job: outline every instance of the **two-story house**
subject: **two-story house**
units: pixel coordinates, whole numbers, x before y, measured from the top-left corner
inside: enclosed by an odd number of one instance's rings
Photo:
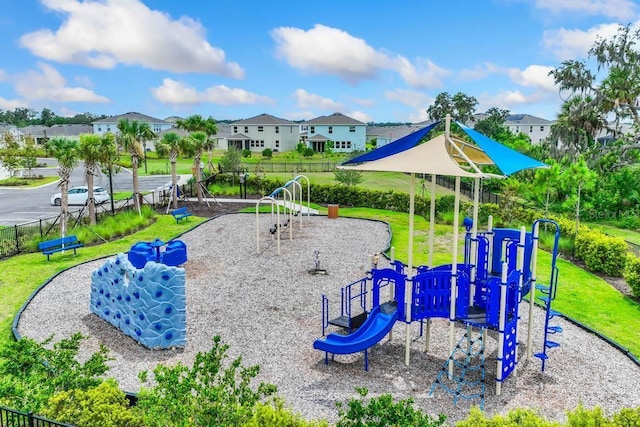
[[[300,126],[300,133],[302,140],[316,152],[325,152],[325,144],[329,141],[333,142],[334,151],[341,152],[364,151],[366,146],[366,124],[340,113],[335,113],[329,116],[322,116],[303,122]]]
[[[260,151],[268,148],[274,151],[290,151],[295,149],[299,141],[299,127],[297,123],[267,114],[262,114],[250,118],[234,122],[230,124],[230,134],[226,138],[228,148],[233,147],[241,150]]]
[[[510,114],[506,119],[504,125],[510,129],[513,133],[522,133],[529,136],[532,144],[536,144],[541,143],[544,139],[548,137],[551,131],[551,126],[554,122],[542,118],[527,114]]]
[[[152,131],[156,133],[172,128],[173,124],[167,121],[136,112],[130,112],[125,114],[110,117],[99,120],[92,123],[93,127],[93,133],[99,135],[103,135],[109,132],[114,134],[114,135],[118,133],[117,125],[120,119],[125,119],[131,121],[137,121],[141,123],[148,123]]]

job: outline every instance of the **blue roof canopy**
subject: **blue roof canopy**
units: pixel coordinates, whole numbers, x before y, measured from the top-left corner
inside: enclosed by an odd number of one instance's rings
[[[455,123],[478,145],[500,170],[504,175],[508,176],[525,169],[536,168],[546,168],[548,165],[501,144],[474,130],[461,123],[456,121]]]
[[[441,122],[436,120],[436,122],[392,142],[388,144],[342,163],[343,165],[367,162],[380,159],[406,150],[412,148],[418,144],[426,134],[427,134]]]

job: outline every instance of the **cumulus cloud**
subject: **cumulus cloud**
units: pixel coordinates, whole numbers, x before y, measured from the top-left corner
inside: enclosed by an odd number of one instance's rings
[[[365,123],[372,122],[374,118],[370,115],[362,111],[356,110],[342,113],[352,118],[362,122]]]
[[[627,21],[637,17],[638,7],[634,1],[630,0],[536,0],[536,7],[548,10],[554,14],[575,13],[596,16],[605,16],[623,21]]]
[[[555,68],[550,66],[536,65],[531,65],[523,70],[516,68],[509,69],[508,74],[513,81],[523,86],[537,88],[548,91],[557,92],[557,88],[552,78],[549,74]]]
[[[43,0],[43,5],[66,18],[57,31],[43,29],[23,35],[20,39],[21,45],[37,56],[61,63],[74,63],[95,68],[110,69],[119,64],[138,65],[151,69],[183,73],[191,72],[216,74],[234,78],[244,78],[244,70],[236,63],[227,61],[223,50],[213,46],[206,40],[206,29],[197,21],[188,17],[172,19],[168,14],[150,9],[139,0]]]
[[[326,111],[338,111],[344,109],[344,105],[329,98],[323,97],[319,95],[310,93],[300,88],[293,92],[292,97],[296,100],[297,106],[304,109],[309,108],[314,108]]]
[[[479,102],[478,111],[485,111],[492,107],[506,109],[513,112],[517,111],[520,107],[539,103],[545,101],[551,101],[552,95],[548,92],[539,90],[527,93],[517,90],[500,90],[494,94],[484,93],[477,97]]]
[[[408,84],[415,87],[438,87],[442,84],[440,78],[448,73],[429,60],[420,59],[414,64],[400,55],[393,57],[381,50],[377,50],[361,38],[353,36],[345,31],[320,24],[316,24],[313,28],[307,31],[293,27],[281,27],[271,30],[271,36],[275,42],[276,57],[283,59],[292,67],[310,73],[334,75],[352,84],[356,84],[364,80],[371,80],[377,78],[382,70],[391,70],[399,73]]]
[[[386,91],[384,95],[387,100],[396,102],[416,108],[420,108],[425,109],[435,101],[433,97],[422,92],[405,89],[396,89],[391,91]]]
[[[91,90],[83,87],[69,87],[66,80],[53,66],[42,63],[38,63],[39,70],[30,70],[23,73],[19,73],[11,77],[14,87],[15,92],[23,98],[27,100],[46,100],[58,102],[87,102],[102,103],[109,102],[109,98],[97,94]]]
[[[543,36],[543,45],[559,60],[565,60],[586,57],[590,49],[598,37],[606,39],[610,38],[617,33],[620,24],[614,23],[603,24],[589,28],[588,30],[568,29],[563,28],[544,31]]]
[[[26,107],[27,103],[23,100],[15,99],[10,100],[0,97],[0,109],[5,110],[13,110],[20,107]]]
[[[187,105],[193,105],[207,103],[222,105],[255,104],[269,104],[273,103],[273,99],[247,91],[243,89],[234,88],[230,88],[224,85],[219,85],[210,87],[201,92],[195,88],[184,83],[169,78],[165,78],[162,85],[155,88],[151,88],[151,92],[156,99],[164,104]]]
[[[503,69],[489,62],[486,62],[481,65],[476,66],[472,69],[464,69],[460,71],[458,75],[461,80],[466,81],[480,80],[485,78],[493,74],[498,73],[503,71]]]

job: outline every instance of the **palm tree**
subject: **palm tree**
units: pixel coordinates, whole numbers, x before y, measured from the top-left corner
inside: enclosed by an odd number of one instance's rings
[[[176,166],[177,158],[180,153],[187,153],[191,151],[190,138],[181,137],[174,132],[169,132],[164,134],[161,140],[156,143],[156,150],[159,155],[163,156],[168,155],[170,160],[172,181],[172,205],[173,209],[177,209],[177,181]]]
[[[145,175],[147,172],[147,163],[146,146],[146,142],[153,139],[158,136],[151,130],[149,123],[141,123],[138,129],[138,133],[139,139],[142,145],[144,156]]]
[[[143,149],[140,142],[148,139],[152,139],[155,135],[149,127],[148,123],[141,123],[135,120],[131,121],[127,119],[120,119],[117,126],[119,131],[119,143],[128,151],[131,156],[133,182],[134,206],[139,212],[140,208],[140,202],[138,178],[138,171],[139,157],[144,154]]]
[[[61,190],[61,212],[60,231],[61,235],[65,237],[68,213],[68,190],[70,177],[72,170],[78,165],[78,141],[65,138],[52,138],[45,145],[48,154],[57,159],[58,163],[58,174],[60,178],[59,186]]]
[[[95,226],[96,222],[95,201],[93,195],[93,177],[97,174],[98,164],[101,157],[102,144],[100,135],[95,134],[84,134],[79,137],[78,157],[84,161],[85,171],[85,178],[88,189],[88,208],[90,224]]]
[[[111,199],[111,205],[112,215],[114,212],[113,190],[112,185],[112,175],[119,156],[118,146],[114,134],[108,132],[100,137],[100,157],[98,161],[101,166],[104,173],[108,174],[109,178],[109,192]]]
[[[192,142],[194,147],[194,169],[196,176],[198,202],[202,204],[203,198],[201,183],[201,169],[200,165],[202,153],[205,149],[210,150],[212,149],[215,141],[211,137],[217,133],[217,127],[214,119],[211,117],[205,120],[202,116],[197,114],[189,116],[185,119],[176,120],[176,127],[186,130],[191,133],[191,137],[195,137]],[[196,133],[203,134],[195,136]]]

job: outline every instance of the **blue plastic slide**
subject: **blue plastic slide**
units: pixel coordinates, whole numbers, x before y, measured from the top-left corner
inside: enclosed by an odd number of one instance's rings
[[[391,329],[398,318],[397,303],[393,302],[384,304],[376,307],[372,310],[367,319],[354,333],[347,335],[343,335],[332,333],[325,338],[316,340],[313,346],[316,349],[335,354],[349,354],[363,351],[371,347],[384,338]]]

